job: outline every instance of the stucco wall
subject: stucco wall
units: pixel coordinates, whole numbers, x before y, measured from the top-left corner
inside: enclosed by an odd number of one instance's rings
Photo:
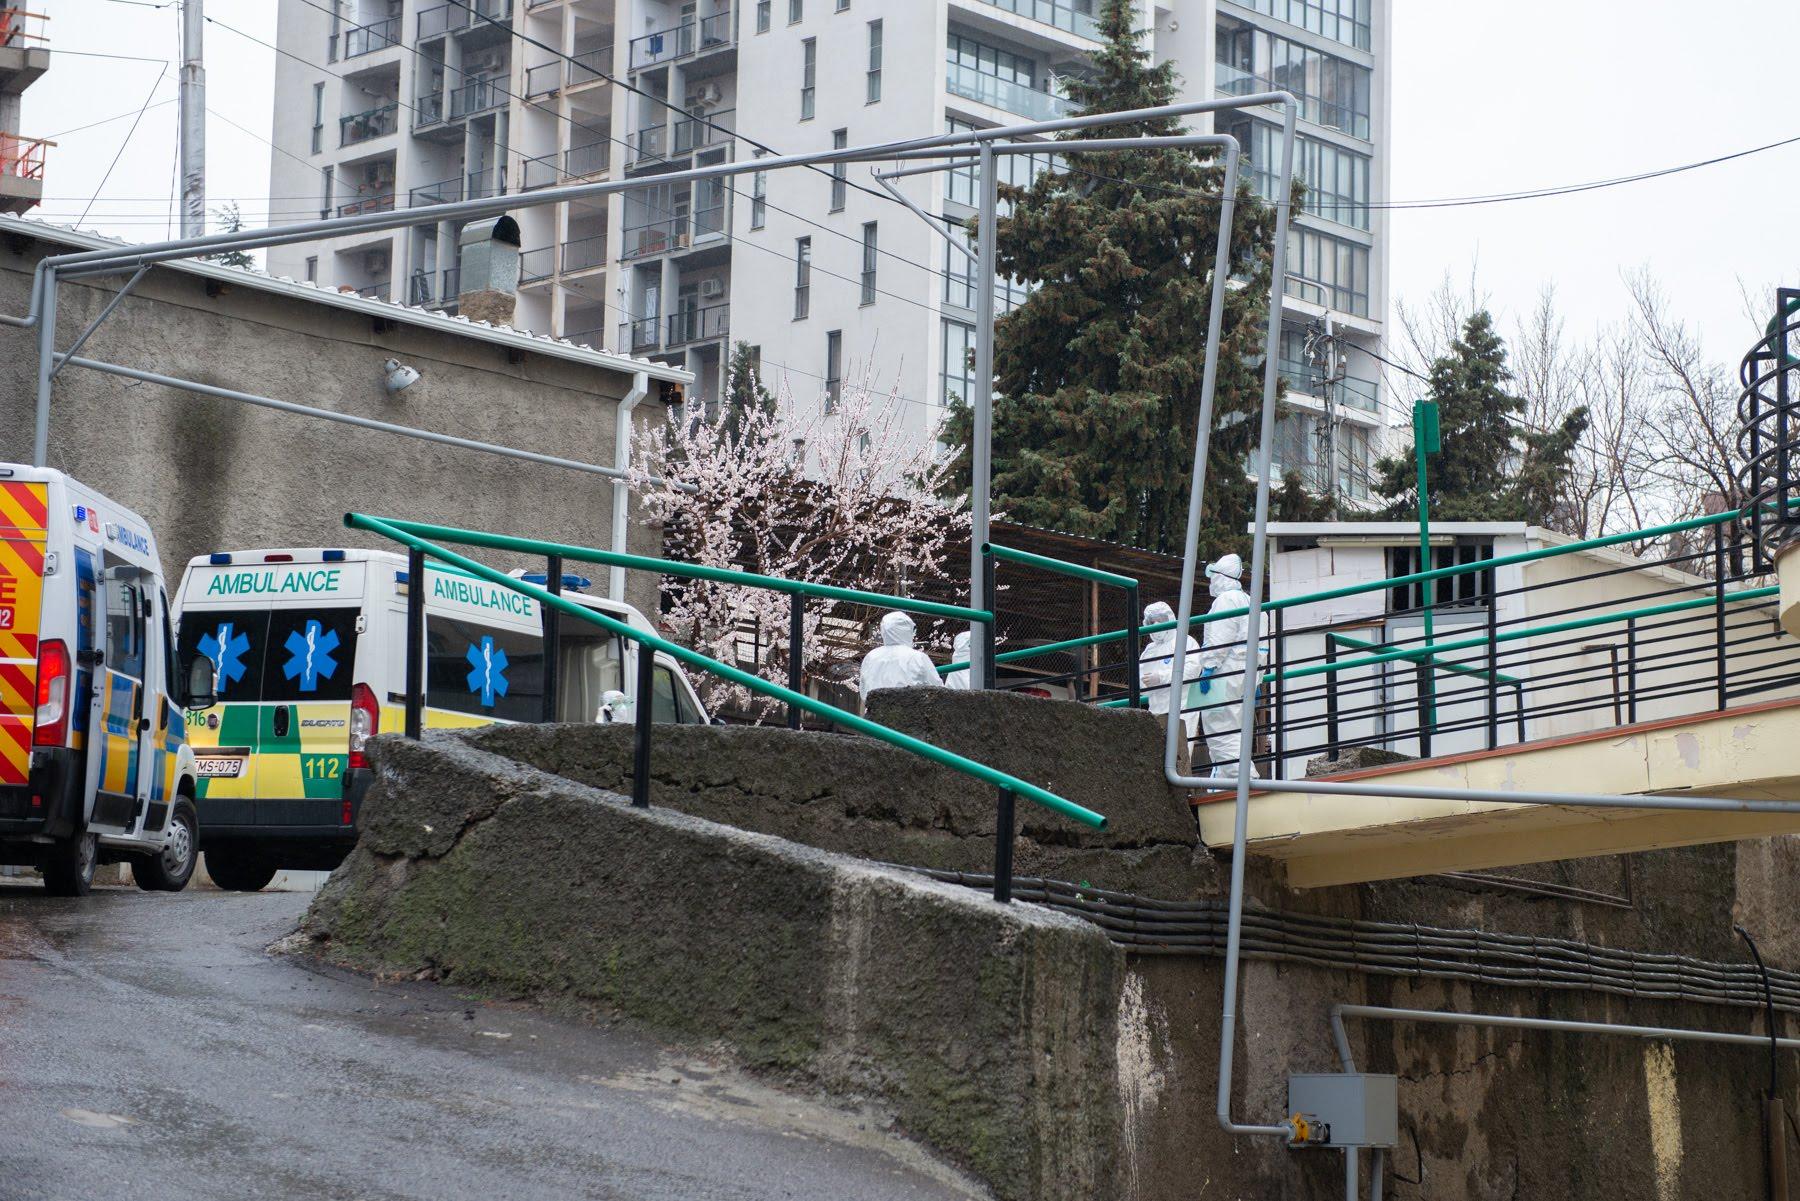
[[[172,582],[191,556],[219,549],[277,546],[388,546],[374,536],[342,528],[342,514],[353,509],[605,547],[610,541],[612,488],[604,477],[371,432],[70,367],[55,380],[48,461],[144,515],[156,533]],[[612,464],[615,402],[632,384],[627,374],[403,324],[237,285],[214,297],[201,277],[156,269],[82,348],[86,356],[210,384],[593,463]],[[0,327],[0,460],[30,461],[37,362],[33,330]],[[41,243],[0,234],[0,312],[24,314]],[[58,346],[64,348],[105,303],[117,280],[65,282],[60,289]],[[419,369],[421,381],[395,397],[384,392],[382,364],[390,356]],[[627,595],[641,609],[654,612],[657,581],[633,574]],[[637,553],[659,553],[660,535],[634,521],[629,544]],[[654,384],[634,416],[640,430],[663,417]],[[603,571],[587,572],[604,588]]]

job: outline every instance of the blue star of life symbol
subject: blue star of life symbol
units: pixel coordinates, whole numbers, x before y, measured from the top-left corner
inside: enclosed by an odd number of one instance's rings
[[[226,693],[229,683],[241,679],[246,670],[241,658],[249,651],[249,637],[240,631],[234,632],[233,623],[227,622],[221,624],[215,634],[203,635],[198,644],[199,652],[215,664],[216,692],[221,697]]]
[[[493,707],[497,697],[505,697],[509,684],[504,674],[510,662],[504,650],[494,646],[492,637],[484,636],[479,644],[470,644],[465,656],[472,667],[466,678],[468,690],[472,693],[479,693],[483,707]]]
[[[321,623],[316,620],[308,620],[303,633],[296,631],[290,632],[284,644],[291,657],[284,667],[284,676],[291,680],[299,676],[299,689],[303,692],[316,692],[320,678],[330,679],[338,667],[331,652],[338,647],[340,640],[335,630],[321,632]]]

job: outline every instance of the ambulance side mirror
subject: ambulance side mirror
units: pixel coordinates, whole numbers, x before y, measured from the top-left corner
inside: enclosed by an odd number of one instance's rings
[[[214,663],[206,656],[197,656],[190,661],[187,672],[186,693],[183,699],[183,707],[188,710],[201,710],[213,707],[216,703],[216,685]]]

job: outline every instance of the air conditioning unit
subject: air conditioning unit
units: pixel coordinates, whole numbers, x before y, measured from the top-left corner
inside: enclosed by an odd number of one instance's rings
[[[505,64],[504,57],[497,51],[491,51],[482,58],[479,68],[482,72],[491,73],[500,73],[504,68]]]
[[[701,85],[690,94],[688,102],[690,106],[714,106],[720,103],[723,97],[722,90],[717,82],[709,80]]]
[[[709,277],[700,281],[698,290],[700,298],[704,301],[717,301],[723,298],[725,292],[724,281],[716,277]]]

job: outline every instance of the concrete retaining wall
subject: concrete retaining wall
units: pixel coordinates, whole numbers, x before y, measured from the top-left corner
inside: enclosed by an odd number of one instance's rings
[[[662,808],[634,811],[622,797],[561,779],[447,738],[420,745],[383,737],[370,748],[378,782],[365,806],[362,842],[320,895],[303,927],[320,955],[365,969],[432,970],[450,983],[621,1013],[692,1044],[723,1045],[746,1062],[890,1111],[903,1131],[988,1181],[1001,1198],[1089,1200],[1106,1194],[1118,1145],[1112,1020],[1122,958],[1095,927],[1030,905],[1000,908],[969,891]]]

